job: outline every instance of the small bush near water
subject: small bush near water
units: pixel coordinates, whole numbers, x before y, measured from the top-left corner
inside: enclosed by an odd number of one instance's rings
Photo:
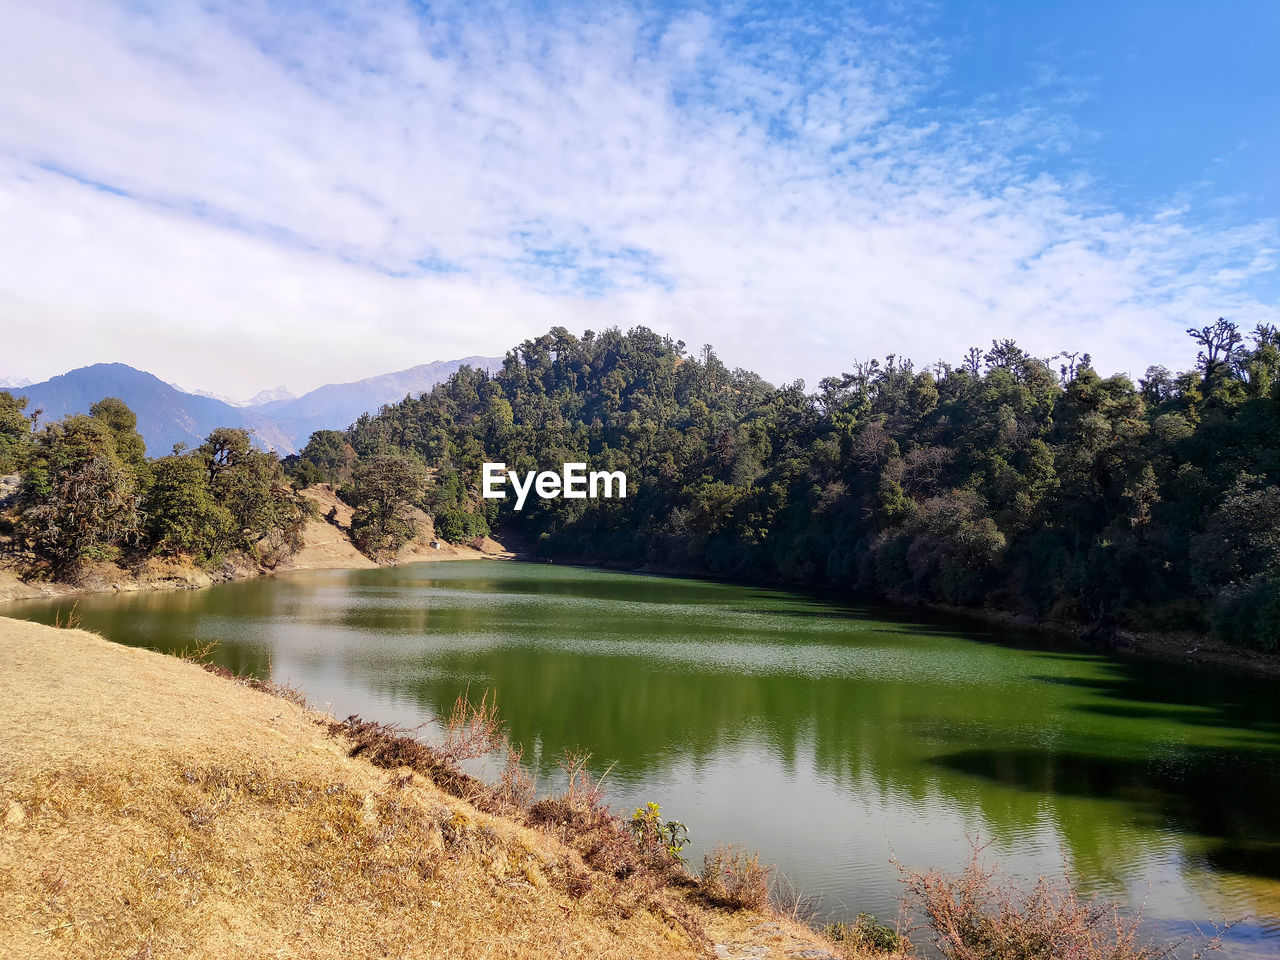
[[[628,824],[635,839],[644,847],[656,853],[660,850],[683,864],[682,850],[689,840],[688,828],[680,821],[662,819],[660,805],[650,802],[643,807],[637,808]]]
[[[566,754],[560,765],[566,775],[567,785],[563,793],[538,800],[528,810],[528,822],[550,830],[579,852],[588,865],[618,880],[642,879],[659,888],[682,873],[682,863],[662,842],[655,842],[658,834],[642,829],[638,832],[631,824],[614,815],[605,803],[601,782],[590,775],[586,768],[590,755]]]
[[[1140,934],[1141,915],[1125,916],[1120,902],[1082,897],[1073,881],[1042,878],[1029,890],[1022,889],[982,861],[983,846],[975,844],[968,863],[959,874],[901,869],[906,887],[904,906],[922,916],[932,933],[935,952],[946,960],[1158,960],[1174,957],[1177,945],[1155,944]],[[1219,937],[1192,953],[1193,960],[1221,946]]]
[[[759,854],[739,849],[729,845],[716,847],[711,853],[705,854],[702,873],[703,893],[713,902],[733,909],[764,910],[769,904],[771,866],[759,864]]]
[[[906,938],[893,928],[877,920],[874,916],[864,913],[859,913],[855,922],[851,923],[840,922],[826,925],[823,930],[823,935],[832,942],[850,950],[877,953],[894,953],[909,950],[909,944]]]

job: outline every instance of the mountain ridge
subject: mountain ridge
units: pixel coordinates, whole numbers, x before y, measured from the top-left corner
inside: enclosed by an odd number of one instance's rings
[[[150,373],[119,362],[97,363],[71,370],[42,382],[0,387],[29,397],[29,412],[42,411],[41,418],[46,421],[88,411],[92,404],[108,396],[119,397],[138,415],[138,429],[146,441],[149,456],[165,456],[177,443],[196,446],[214,429],[221,426],[253,430],[260,444],[282,455],[298,452],[315,429],[344,429],[365,413],[376,413],[381,406],[430,389],[466,364],[492,370],[502,365],[499,358],[472,356],[455,360],[434,361],[362,380],[324,385],[295,398],[283,387],[261,391],[245,406],[212,393],[187,391]]]

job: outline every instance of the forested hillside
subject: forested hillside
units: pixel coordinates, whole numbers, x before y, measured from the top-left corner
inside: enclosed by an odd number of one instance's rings
[[[437,471],[424,503],[437,514],[437,528],[461,538],[499,524],[529,535],[544,555],[873,591],[889,596],[1011,611],[1103,630],[1115,627],[1210,629],[1234,644],[1280,649],[1280,331],[1267,325],[1247,334],[1221,320],[1191,334],[1200,349],[1197,368],[1176,374],[1155,366],[1136,384],[1124,376],[1100,377],[1085,353],[1037,359],[1007,340],[924,370],[891,356],[823,380],[812,393],[801,383],[774,387],[748,371],[727,369],[709,347],[696,354],[644,328],[573,336],[561,327],[517,347],[494,376],[467,367],[430,392],[362,418],[348,432],[319,431],[291,467],[303,483],[322,478],[346,483],[345,495],[359,503],[371,485],[425,467]],[[630,494],[626,500],[529,500],[523,511],[477,496],[481,462],[502,460],[515,470],[552,469],[579,459],[594,469],[625,470]]]

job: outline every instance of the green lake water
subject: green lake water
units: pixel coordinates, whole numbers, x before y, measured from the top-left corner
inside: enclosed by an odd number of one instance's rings
[[[84,626],[122,643],[174,652],[217,640],[215,661],[238,672],[267,673],[302,688],[317,707],[412,726],[447,711],[459,691],[496,690],[502,715],[547,788],[556,785],[556,760],[565,749],[588,749],[618,811],[652,800],[690,827],[694,865],[709,846],[730,842],[758,849],[833,917],[865,911],[893,919],[899,885],[891,857],[911,866],[959,867],[974,836],[991,842],[990,853],[1018,878],[1059,873],[1066,862],[1091,891],[1143,903],[1152,929],[1166,935],[1249,914],[1230,934],[1226,957],[1280,957],[1280,685],[1043,645],[1017,633],[764,588],[529,563],[480,561],[415,564],[392,569],[300,572],[200,590],[91,597],[78,601]],[[65,602],[10,604],[4,614],[50,622]]]

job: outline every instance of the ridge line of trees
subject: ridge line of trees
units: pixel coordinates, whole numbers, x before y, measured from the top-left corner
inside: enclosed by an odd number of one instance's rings
[[[431,391],[363,416],[347,431],[320,431],[287,466],[299,483],[331,481],[358,503],[371,465],[404,460],[429,470],[434,480],[423,501],[438,525],[483,532],[495,524],[522,534],[547,556],[876,592],[893,598],[992,608],[1108,631],[1116,627],[1209,630],[1232,643],[1269,651],[1280,647],[1280,331],[1264,323],[1248,333],[1221,319],[1189,333],[1199,350],[1196,368],[1178,373],[1152,366],[1136,384],[1124,375],[1101,377],[1085,353],[1038,359],[1006,339],[969,352],[960,362],[921,369],[894,356],[861,364],[807,392],[802,381],[775,387],[749,371],[727,369],[709,345],[696,353],[643,327],[574,336],[561,326],[514,348],[494,375],[466,367]],[[625,500],[531,500],[516,514],[509,501],[481,500],[477,482],[484,461],[502,461],[520,472],[580,460],[595,469],[626,471],[631,495]]]

